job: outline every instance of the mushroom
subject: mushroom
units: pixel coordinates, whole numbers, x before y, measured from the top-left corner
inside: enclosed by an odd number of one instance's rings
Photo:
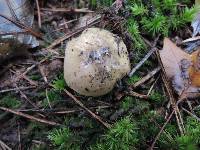
[[[127,49],[124,43],[121,38],[110,32],[106,30],[98,28],[88,28],[78,37],[73,39],[67,43],[65,54],[64,67],[64,77],[68,86],[77,92],[82,95],[89,96],[95,96],[93,97],[104,95],[111,91],[115,85],[117,81],[123,78],[130,70],[130,63]]]

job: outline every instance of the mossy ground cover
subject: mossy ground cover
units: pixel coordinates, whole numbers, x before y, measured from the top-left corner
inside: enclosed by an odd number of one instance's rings
[[[94,150],[117,150],[148,149],[154,141],[173,109],[170,107],[169,100],[161,75],[157,74],[145,83],[134,89],[137,93],[148,95],[147,99],[131,96],[126,94],[130,86],[138,81],[150,71],[159,65],[155,56],[152,56],[131,78],[127,77],[118,84],[112,92],[104,96],[95,98],[82,96],[68,88],[64,80],[62,69],[49,79],[49,85],[41,84],[39,88],[25,92],[29,100],[35,104],[38,108],[33,108],[27,100],[19,91],[15,93],[11,92],[0,95],[0,106],[23,112],[44,119],[59,122],[61,126],[51,126],[20,117],[13,117],[16,115],[11,115],[2,111],[0,115],[0,122],[4,122],[0,127],[6,129],[0,131],[1,136],[0,140],[6,141],[10,147],[16,149],[20,143],[24,149],[43,150],[49,149],[70,150],[77,150],[81,149]],[[186,0],[182,1],[176,0],[129,0],[125,1],[124,5],[117,15],[108,10],[114,1],[108,0],[91,0],[89,7],[95,11],[103,13],[105,9],[105,24],[104,28],[122,36],[128,45],[132,67],[136,64],[143,58],[150,48],[146,41],[152,41],[159,36],[158,48],[162,47],[162,40],[164,36],[173,37],[178,36],[182,38],[188,37],[183,32],[190,28],[190,23],[199,9],[190,1]],[[199,149],[200,141],[199,135],[200,133],[200,123],[198,119],[200,115],[198,98],[197,100],[182,103],[180,107],[191,109],[195,117],[190,115],[181,109],[181,114],[184,125],[184,133],[180,133],[179,127],[174,114],[157,140],[155,147],[158,149],[185,149],[192,150]],[[64,91],[64,88],[68,90],[80,100],[85,106],[98,115],[106,122],[111,124],[111,128],[107,129],[84,110],[77,105]],[[10,138],[6,139],[5,135],[10,134],[9,130],[21,136],[20,142],[16,142]],[[36,71],[29,77],[34,81],[42,80],[40,73]],[[114,17],[118,19],[123,17],[117,27],[113,24],[112,20]],[[52,55],[48,55],[48,61],[54,59]]]

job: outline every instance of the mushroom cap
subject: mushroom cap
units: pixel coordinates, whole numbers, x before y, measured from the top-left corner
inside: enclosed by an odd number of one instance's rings
[[[124,43],[121,38],[110,32],[106,30],[98,28],[88,28],[78,37],[73,39],[67,43],[65,54],[64,67],[64,77],[68,86],[77,92],[82,95],[89,96],[99,96],[104,95],[111,91],[118,80],[124,77],[130,70],[130,63],[127,49]]]

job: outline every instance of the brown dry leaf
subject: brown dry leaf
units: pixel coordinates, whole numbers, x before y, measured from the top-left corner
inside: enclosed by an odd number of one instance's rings
[[[193,65],[190,67],[189,72],[192,84],[194,86],[200,87],[200,49],[195,52],[193,53],[192,54],[191,56],[192,62]]]
[[[165,70],[166,74],[170,80],[174,89],[178,94],[181,98],[193,98],[199,96],[200,96],[200,91],[199,93],[200,85],[200,50],[199,50],[191,55],[188,54],[178,47],[171,41],[167,38],[166,39],[165,37],[164,42],[163,50],[160,51],[160,55],[163,66]]]
[[[179,64],[182,59],[188,59],[188,60],[190,59],[190,55],[185,52],[175,45],[172,41],[167,38],[165,38],[164,41],[164,45],[163,50],[160,51],[160,55],[161,59],[162,62],[168,77],[171,78],[176,74],[178,73],[176,72],[180,72],[180,69]]]

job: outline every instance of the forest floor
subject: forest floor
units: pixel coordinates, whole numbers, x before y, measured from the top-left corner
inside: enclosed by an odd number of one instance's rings
[[[39,33],[37,38],[40,43],[40,47],[26,49],[24,54],[7,60],[2,62],[0,70],[0,149],[6,150],[13,149],[24,150],[28,149],[33,150],[60,149],[64,150],[85,149],[111,150],[146,149],[197,149],[200,144],[200,103],[198,98],[192,99],[188,99],[178,102],[178,95],[173,90],[160,63],[157,51],[162,50],[164,37],[168,37],[175,43],[185,49],[185,45],[179,44],[184,40],[192,36],[191,20],[195,12],[193,8],[194,3],[187,1],[170,0],[160,1],[159,0],[145,1],[131,0],[127,1],[119,0],[115,1],[107,0],[98,1],[94,0],[51,0],[53,1],[41,0],[38,6],[34,0],[35,14],[34,32]],[[80,95],[68,87],[65,82],[63,75],[63,70],[64,56],[66,44],[69,40],[77,36],[83,31],[90,27],[98,27],[108,30],[122,38],[126,45],[130,55],[132,73],[122,79],[109,94],[98,97],[88,97]],[[13,46],[20,51],[23,47]]]

